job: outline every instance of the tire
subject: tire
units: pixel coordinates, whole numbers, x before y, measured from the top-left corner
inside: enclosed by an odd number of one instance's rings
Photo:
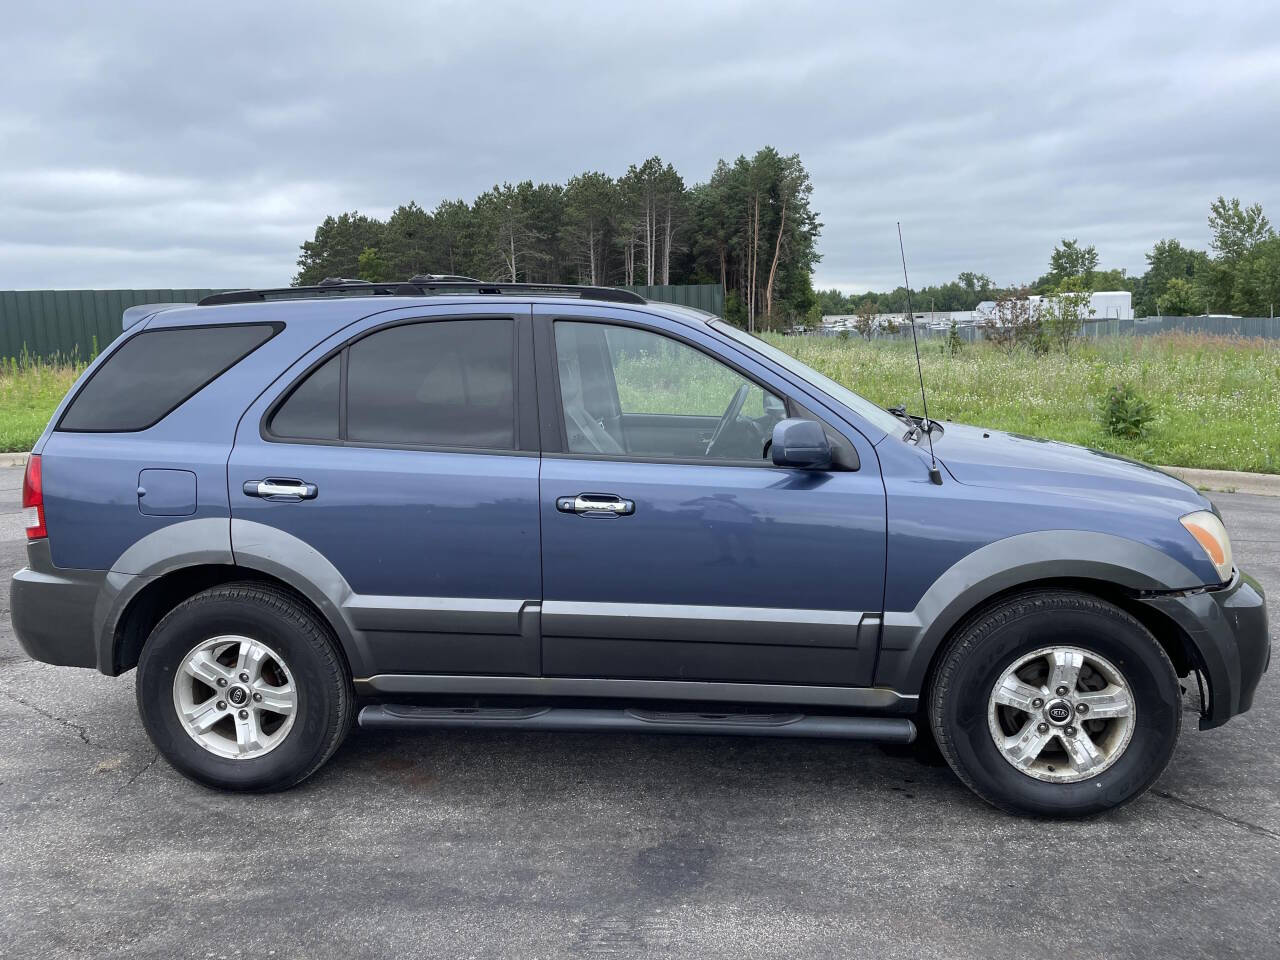
[[[287,591],[254,581],[217,585],[185,600],[165,616],[150,634],[140,654],[135,691],[142,721],[155,747],[177,771],[196,782],[219,789],[252,792],[282,790],[296,785],[320,768],[343,741],[355,717],[355,698],[348,667],[327,625]]]
[[[1054,589],[1018,595],[981,612],[961,627],[941,657],[928,695],[929,722],[942,755],[959,778],[978,795],[1000,809],[1013,813],[1066,818],[1095,815],[1133,800],[1151,787],[1170,762],[1180,733],[1182,714],[1181,688],[1169,657],[1149,631],[1128,613],[1092,595]],[[1079,654],[1084,665],[1070,688],[1060,681],[1069,676]],[[1037,699],[1024,699],[1033,690]]]

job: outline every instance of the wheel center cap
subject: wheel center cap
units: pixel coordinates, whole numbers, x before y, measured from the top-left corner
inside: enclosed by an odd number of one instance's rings
[[[227,692],[227,698],[234,706],[243,706],[248,700],[248,692],[242,687],[238,686],[234,686]]]
[[[1066,699],[1054,699],[1047,703],[1045,709],[1045,717],[1049,722],[1059,726],[1065,725],[1071,719],[1073,712],[1071,704]]]

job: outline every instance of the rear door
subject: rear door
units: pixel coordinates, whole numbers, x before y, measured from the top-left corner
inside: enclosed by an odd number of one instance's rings
[[[538,505],[538,451],[529,306],[504,304],[501,309],[452,305],[379,314],[322,344],[287,371],[243,417],[229,464],[233,548],[241,560],[251,554],[291,575],[324,581],[357,633],[368,673],[504,674],[535,675],[540,671],[535,607],[541,593]]]
[[[802,395],[754,359],[691,327],[633,311],[534,305],[544,452],[540,493],[543,546],[543,670],[547,676],[690,680],[856,686],[871,683],[883,598],[885,547],[885,493],[873,448],[858,432],[832,418],[811,393]],[[814,417],[859,455],[859,470],[815,472],[775,468],[764,451],[774,423],[788,414]]]

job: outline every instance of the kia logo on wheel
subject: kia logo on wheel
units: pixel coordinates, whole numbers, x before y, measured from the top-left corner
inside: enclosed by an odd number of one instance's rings
[[[1058,723],[1064,722],[1071,717],[1071,710],[1069,705],[1064,702],[1059,701],[1050,705],[1048,709],[1048,716],[1051,721]]]

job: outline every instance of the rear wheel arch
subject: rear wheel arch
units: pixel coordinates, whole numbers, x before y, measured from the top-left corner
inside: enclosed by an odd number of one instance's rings
[[[104,639],[109,645],[101,662],[111,675],[118,675],[136,667],[143,646],[153,630],[166,615],[189,598],[211,587],[233,582],[254,582],[272,586],[283,591],[309,610],[318,620],[329,628],[346,660],[346,667],[353,673],[362,666],[350,629],[342,618],[326,614],[325,605],[316,601],[312,591],[304,590],[274,574],[250,565],[232,564],[195,564],[170,571],[151,580],[128,599],[114,623],[108,625]]]

